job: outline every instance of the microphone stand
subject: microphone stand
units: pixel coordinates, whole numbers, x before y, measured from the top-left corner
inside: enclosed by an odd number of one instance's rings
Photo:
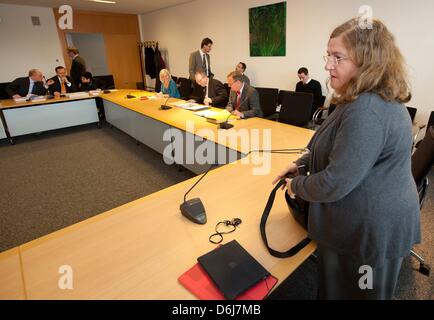
[[[232,112],[226,119],[225,121],[219,124],[219,128],[221,129],[225,129],[226,130],[231,128],[235,126],[229,123],[228,122],[229,119],[232,114]]]
[[[206,224],[207,220],[206,212],[202,202],[199,198],[195,198],[188,200],[186,198],[188,194],[207,174],[216,164],[212,164],[208,169],[192,187],[188,190],[184,196],[184,202],[180,206],[181,213],[190,220],[195,223],[200,224]]]
[[[161,105],[159,109],[162,110],[167,110],[172,109],[172,107],[167,105],[168,100],[170,99],[170,94],[166,100],[163,105]]]

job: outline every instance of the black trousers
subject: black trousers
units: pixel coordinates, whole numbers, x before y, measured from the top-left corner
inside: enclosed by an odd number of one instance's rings
[[[376,300],[392,300],[403,260],[403,258],[392,259],[386,260],[384,264],[380,266],[369,266],[355,260],[349,256],[338,254],[333,250],[324,246],[318,245],[318,258],[319,290],[318,295],[319,299],[336,300],[346,299],[357,300],[363,299]]]

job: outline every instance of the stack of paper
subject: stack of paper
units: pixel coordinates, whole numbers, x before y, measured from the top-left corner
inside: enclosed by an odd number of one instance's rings
[[[26,102],[27,98],[26,97],[22,97],[20,98],[14,98],[14,101],[17,103]]]
[[[179,101],[172,104],[174,105],[187,110],[196,111],[205,109],[209,109],[210,107],[204,105],[200,105],[200,104],[183,101]]]
[[[225,122],[231,117],[231,113],[230,112],[226,110],[223,110],[219,112],[215,112],[203,115],[207,120],[208,121],[214,123],[221,123]]]

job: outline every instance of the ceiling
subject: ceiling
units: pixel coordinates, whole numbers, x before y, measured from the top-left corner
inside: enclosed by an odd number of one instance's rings
[[[19,5],[23,5],[47,7],[56,8],[64,4],[70,5],[73,9],[94,11],[140,14],[147,13],[182,4],[195,1],[179,0],[113,0],[117,4],[110,4],[93,2],[88,0],[0,0],[0,3],[5,3]]]

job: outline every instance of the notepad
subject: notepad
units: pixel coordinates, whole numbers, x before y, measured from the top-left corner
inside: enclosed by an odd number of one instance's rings
[[[179,277],[178,280],[182,285],[199,299],[206,300],[225,300],[225,297],[213,282],[209,276],[200,265],[198,262],[196,264]],[[265,298],[274,287],[279,280],[270,274],[269,276],[252,287],[237,297],[235,300],[261,300]]]
[[[271,274],[234,239],[228,243],[217,248],[202,256],[197,259],[199,263],[209,276],[217,287],[227,299],[234,299],[255,285],[267,278]]]

